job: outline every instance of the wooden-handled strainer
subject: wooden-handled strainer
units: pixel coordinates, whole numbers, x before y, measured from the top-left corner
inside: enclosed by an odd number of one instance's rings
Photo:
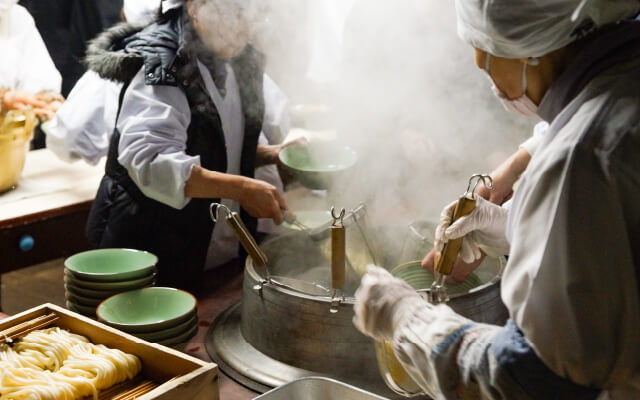
[[[454,264],[462,245],[463,237],[446,242],[441,252],[437,254],[434,269],[436,278],[431,287],[429,299],[433,303],[439,303],[447,301],[448,299],[444,285],[447,276],[452,274]],[[453,212],[451,223],[452,224],[460,218],[470,214],[475,208],[476,203],[475,190],[481,181],[488,189],[492,189],[493,185],[492,179],[489,175],[483,174],[475,174],[470,177],[467,189],[459,198]]]

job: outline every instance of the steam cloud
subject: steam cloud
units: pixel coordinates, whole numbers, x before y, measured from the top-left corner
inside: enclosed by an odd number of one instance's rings
[[[272,27],[276,27],[262,43],[268,62],[268,72],[291,98],[292,103],[325,104],[330,108],[325,126],[335,129],[339,140],[353,147],[360,155],[356,173],[329,193],[329,201],[350,206],[365,200],[374,215],[382,219],[392,217],[398,224],[421,218],[435,220],[443,206],[455,199],[465,190],[469,175],[479,172],[489,172],[515,150],[519,144],[531,134],[531,128],[536,121],[508,114],[493,96],[483,72],[475,66],[472,48],[457,37],[454,3],[432,0],[311,0],[302,2],[294,0],[271,0],[269,14]],[[327,80],[317,76],[309,80],[316,66],[310,64],[314,42],[324,44],[328,50],[322,63],[335,67],[326,72]],[[342,11],[352,5],[345,20],[342,36],[335,34],[340,20],[330,10]]]
[[[454,2],[434,0],[262,0],[268,25],[261,24],[254,41],[267,56],[267,72],[289,96],[292,104],[323,104],[330,108],[322,125],[335,130],[339,140],[355,149],[360,157],[355,172],[329,192],[326,203],[352,208],[362,201],[366,203],[376,224],[403,224],[416,219],[436,220],[442,207],[457,198],[465,190],[469,175],[480,172],[488,173],[513,152],[521,142],[529,136],[536,121],[507,113],[493,96],[483,72],[475,66],[472,48],[457,37]],[[242,1],[243,6],[254,2]],[[241,0],[222,0],[227,3]]]

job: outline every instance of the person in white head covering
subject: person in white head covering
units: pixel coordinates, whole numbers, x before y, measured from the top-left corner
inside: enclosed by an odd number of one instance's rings
[[[43,118],[51,118],[63,100],[60,94],[62,79],[52,60],[36,27],[33,19],[26,9],[16,4],[17,0],[0,0],[0,53],[2,57],[0,64],[0,112],[32,107]]]
[[[421,299],[408,285],[373,266],[356,294],[355,323],[360,330],[374,338],[391,340],[396,355],[418,386],[435,398],[486,398],[497,399],[532,398],[640,398],[640,342],[637,331],[640,321],[640,82],[640,22],[633,19],[640,10],[638,0],[523,0],[456,0],[459,36],[476,48],[476,63],[489,75],[495,86],[494,92],[515,112],[540,115],[550,126],[515,191],[510,210],[479,198],[474,212],[451,225],[452,205],[445,207],[442,220],[436,232],[436,251],[440,251],[444,242],[463,237],[462,257],[472,261],[483,253],[508,253],[509,259],[502,278],[501,293],[511,319],[503,327],[476,323],[460,316],[445,305],[434,306]]]

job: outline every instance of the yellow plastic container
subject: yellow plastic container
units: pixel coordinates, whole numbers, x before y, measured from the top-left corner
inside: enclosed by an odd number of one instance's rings
[[[23,170],[30,140],[32,139],[34,130],[37,122],[37,118],[32,110],[28,110],[10,111],[3,116],[0,116],[0,193],[13,188],[19,180]]]

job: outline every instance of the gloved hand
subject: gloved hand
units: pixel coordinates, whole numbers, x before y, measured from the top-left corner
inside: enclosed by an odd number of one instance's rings
[[[418,305],[426,302],[407,282],[394,277],[384,269],[373,265],[369,265],[360,285],[355,294],[354,319],[354,326],[364,334],[378,340],[391,340],[396,327],[407,313],[411,312]]]
[[[460,218],[451,225],[452,216],[457,201],[450,204],[442,211],[440,222],[436,229],[434,247],[436,251],[441,252],[447,241],[463,237],[460,255],[464,262],[469,263],[482,257],[481,249],[487,254],[493,256],[508,254],[510,246],[506,238],[506,228],[509,210],[496,205],[476,195],[476,205],[474,210],[468,215]]]

